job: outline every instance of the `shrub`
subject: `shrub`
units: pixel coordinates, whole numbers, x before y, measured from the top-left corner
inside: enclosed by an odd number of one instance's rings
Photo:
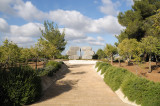
[[[59,62],[53,61],[49,61],[46,65],[46,67],[51,66],[55,67],[56,70],[60,68],[61,68],[61,63]]]
[[[98,67],[97,72],[98,72],[104,67],[102,66],[108,65],[108,63],[102,62],[101,62]]]
[[[101,75],[105,73],[110,66],[111,68],[111,65],[109,64],[104,66],[103,66],[101,70]]]
[[[3,76],[0,79],[0,87],[4,92],[5,93],[0,93],[5,97],[1,98],[2,101],[1,102],[8,105],[20,105],[29,104],[34,102],[38,99],[40,98],[41,94],[41,81],[40,77],[38,77],[33,69],[27,66],[28,67],[14,67],[10,68],[7,70],[1,70],[0,75],[1,76]]]
[[[124,82],[122,85],[122,91],[125,95],[126,96],[127,96],[130,101],[136,101],[137,104],[141,104],[143,106],[159,106],[160,102],[160,83],[156,83],[145,79],[143,78],[137,77],[131,78],[131,77],[129,78],[125,81]]]
[[[54,73],[55,73],[60,69],[62,64],[65,64],[62,62],[50,61],[46,64],[45,68],[41,69],[38,69],[38,75],[41,76],[48,75],[46,76],[52,77]]]
[[[121,68],[113,67],[115,66],[110,66],[106,69],[106,67],[108,65],[101,63],[98,68],[101,67],[103,67],[101,71],[106,70],[105,72],[104,79],[105,83],[109,85],[113,91],[117,91],[120,87],[125,96],[127,96],[130,101],[134,101],[138,104],[141,104],[143,106],[159,106],[160,102],[160,83],[154,82],[141,77],[139,77],[125,69]],[[105,66],[101,66],[102,65],[103,65]]]
[[[99,65],[103,62],[96,62],[95,68],[99,67]]]

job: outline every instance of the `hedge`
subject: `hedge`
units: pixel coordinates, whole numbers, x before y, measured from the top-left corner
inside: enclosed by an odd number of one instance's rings
[[[54,73],[55,73],[60,69],[62,64],[63,64],[63,62],[49,61],[44,68],[40,69],[38,69],[38,73],[36,73],[40,76],[42,76],[46,75],[50,77],[52,77]]]
[[[108,84],[113,91],[115,91],[119,89],[121,89],[123,93],[130,101],[134,101],[138,104],[141,104],[143,106],[159,106],[160,104],[160,83],[158,82],[154,82],[141,77],[139,77],[127,70],[122,68],[120,68],[105,64],[102,62],[100,63],[98,63],[98,68],[103,69],[104,76],[104,80],[106,84]],[[102,64],[103,66],[100,65]],[[105,67],[106,69],[105,71]],[[104,68],[101,68],[102,67]]]
[[[98,65],[95,65],[98,67],[97,72],[99,72],[103,67],[104,66],[108,65],[108,63],[104,62],[99,62]]]
[[[1,105],[9,105],[7,106],[14,105],[21,105],[28,104],[32,103],[36,101],[40,98],[41,94],[41,81],[40,77],[38,77],[33,69],[28,66],[23,67],[21,66],[19,67],[14,67],[6,69],[0,69],[0,90],[1,88],[0,97],[0,101]]]

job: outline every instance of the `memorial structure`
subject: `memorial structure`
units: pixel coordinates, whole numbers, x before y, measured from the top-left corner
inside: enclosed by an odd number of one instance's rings
[[[75,46],[71,46],[67,52],[67,54],[69,57],[69,59],[71,59],[75,60],[80,58],[80,57],[83,59],[92,59],[93,54],[94,56],[94,51],[92,51],[92,48],[88,46],[84,47],[80,47],[82,48]],[[76,54],[79,52],[80,56]],[[81,55],[83,51],[83,55],[81,56]]]

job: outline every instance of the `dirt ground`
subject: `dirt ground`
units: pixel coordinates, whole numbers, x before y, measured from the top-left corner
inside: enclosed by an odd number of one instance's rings
[[[34,62],[29,62],[28,64],[33,68],[35,69],[36,65],[36,63]],[[38,68],[43,68],[43,62],[38,62],[37,67]]]
[[[156,63],[154,62],[152,62],[152,72],[150,73],[148,73],[149,67],[149,63],[147,62],[145,63],[144,63],[140,65],[136,66],[138,65],[133,65],[127,66],[126,63],[121,63],[121,67],[127,69],[133,73],[135,74],[139,74],[137,75],[153,81],[156,82],[160,82],[160,64],[159,62],[158,67],[156,67]],[[118,63],[114,63],[113,65],[118,67]],[[137,73],[136,71],[137,69]]]

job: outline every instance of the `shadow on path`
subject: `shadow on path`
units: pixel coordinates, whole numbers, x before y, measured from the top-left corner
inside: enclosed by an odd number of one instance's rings
[[[65,81],[58,81],[50,86],[44,93],[42,97],[38,103],[41,102],[42,102],[55,97],[66,92],[70,90],[74,87],[75,84],[77,84],[78,80],[73,81],[71,80],[67,80]]]
[[[44,91],[40,100],[35,103],[34,104],[42,102],[48,100],[64,93],[72,89],[74,86],[75,85],[77,84],[79,80],[63,80],[63,79],[66,75],[67,74],[71,72],[67,67],[68,66],[64,64],[62,68],[66,68],[65,69],[64,71],[59,71],[52,77],[57,77],[57,80],[54,82],[52,84],[48,89]]]

